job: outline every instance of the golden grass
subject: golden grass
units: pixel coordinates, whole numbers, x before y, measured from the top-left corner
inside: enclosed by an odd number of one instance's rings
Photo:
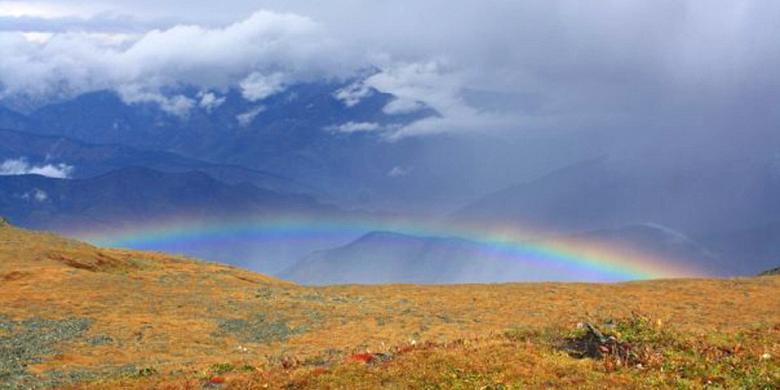
[[[43,378],[52,371],[90,371],[102,373],[76,385],[89,387],[198,388],[215,376],[219,386],[248,387],[402,388],[498,386],[502,384],[530,387],[568,386],[586,388],[664,386],[706,386],[709,374],[694,374],[695,380],[635,368],[608,371],[597,361],[575,359],[555,349],[551,330],[574,329],[579,321],[629,317],[633,311],[649,315],[690,340],[720,338],[727,344],[749,331],[759,332],[742,347],[740,364],[762,364],[768,377],[780,381],[780,298],[780,277],[655,281],[609,284],[542,283],[439,286],[390,285],[308,288],[236,268],[157,253],[98,248],[44,233],[0,226],[0,313],[10,320],[84,318],[92,321],[83,337],[58,344],[57,350],[26,370]],[[368,364],[350,359],[356,352],[384,353],[388,361],[375,358]],[[504,336],[509,329],[521,329],[534,337],[516,339]],[[109,337],[109,343],[88,343],[94,337]]]

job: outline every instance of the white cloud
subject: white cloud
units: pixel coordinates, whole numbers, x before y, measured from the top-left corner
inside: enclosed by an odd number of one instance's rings
[[[263,106],[258,106],[248,111],[243,113],[236,116],[238,122],[241,127],[246,127],[250,125],[259,114],[267,109]]]
[[[0,176],[33,174],[56,178],[69,178],[74,170],[74,167],[63,163],[57,164],[31,165],[25,158],[21,158],[17,159],[10,159],[6,160],[0,164]]]
[[[383,107],[383,112],[390,115],[399,114],[404,114],[416,112],[421,110],[425,108],[425,104],[419,101],[405,98],[395,98]]]
[[[47,32],[26,32],[22,35],[28,42],[43,44],[47,42],[54,34]]]
[[[0,50],[4,54],[0,63],[0,99],[12,97],[37,100],[71,96],[94,90],[114,89],[128,102],[156,102],[169,112],[181,116],[196,104],[181,97],[165,97],[163,92],[185,85],[198,87],[203,90],[222,90],[240,85],[245,96],[251,100],[259,100],[283,89],[284,81],[288,77],[297,81],[350,74],[356,61],[354,55],[333,55],[339,43],[328,37],[319,25],[307,17],[291,14],[258,11],[248,18],[223,27],[205,27],[197,25],[179,25],[163,30],[153,30],[133,36],[130,40],[111,41],[87,32],[54,33],[44,41],[32,41],[20,32],[0,32]]]
[[[240,82],[240,87],[242,92],[242,96],[246,99],[253,102],[263,99],[284,90],[285,85],[284,81],[285,77],[283,73],[277,72],[268,75],[264,75],[258,72],[253,72],[246,78]]]
[[[387,174],[387,176],[392,177],[400,177],[408,175],[411,171],[411,170],[412,169],[399,166],[394,166]]]
[[[0,16],[26,17],[31,17],[53,18],[79,15],[86,11],[85,7],[70,5],[66,6],[60,5],[50,2],[18,1],[0,1]]]
[[[39,202],[44,202],[49,199],[48,198],[48,194],[44,191],[36,188],[29,192],[27,192],[21,195],[21,198],[25,200],[33,200]]]
[[[371,122],[350,122],[352,121],[338,125],[329,126],[325,129],[332,132],[344,133],[367,132],[378,131],[382,129],[382,128],[379,124]]]
[[[129,104],[140,103],[157,103],[163,111],[181,118],[186,118],[189,114],[190,110],[194,107],[195,101],[183,95],[166,96],[162,93],[156,92],[145,91],[139,85],[127,85],[119,88],[118,92],[123,101]]]
[[[365,98],[370,96],[373,91],[361,81],[358,81],[347,86],[335,92],[334,97],[344,103],[348,107],[352,107],[356,105]]]
[[[220,107],[226,100],[226,96],[219,97],[215,94],[211,92],[201,92],[198,96],[200,97],[199,106],[204,109],[208,112],[210,112],[214,109]]]
[[[386,113],[401,113],[427,106],[436,111],[439,115],[424,118],[385,134],[387,140],[397,140],[405,137],[448,132],[498,131],[516,128],[522,123],[521,119],[512,114],[490,112],[477,109],[466,102],[462,95],[465,76],[441,61],[430,61],[432,62],[394,64],[387,66],[384,70],[369,77],[365,83],[375,89],[394,95],[396,99],[387,104],[384,109]]]

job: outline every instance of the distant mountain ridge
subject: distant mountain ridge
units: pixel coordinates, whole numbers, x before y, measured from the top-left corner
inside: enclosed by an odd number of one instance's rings
[[[0,162],[17,159],[23,159],[32,164],[66,164],[74,168],[72,172],[74,178],[89,178],[127,167],[145,167],[165,172],[201,171],[219,180],[232,184],[248,182],[269,190],[291,193],[313,193],[314,189],[276,174],[234,165],[217,164],[181,156],[170,152],[142,150],[119,144],[92,144],[58,135],[44,135],[0,128],[0,137],[3,141],[0,145]]]
[[[22,114],[12,110],[5,107],[0,106],[0,128],[7,128],[21,130],[27,129],[30,125],[30,119]]]
[[[172,152],[184,157],[222,165],[235,166],[272,173],[299,183],[330,201],[340,201],[346,208],[358,203],[384,202],[407,192],[396,184],[405,179],[388,174],[397,167],[397,172],[410,171],[404,164],[410,157],[423,155],[419,139],[388,142],[382,137],[382,130],[395,129],[419,119],[436,115],[434,110],[423,105],[410,112],[385,112],[384,107],[395,97],[372,89],[348,103],[338,97],[338,92],[357,80],[302,83],[288,86],[285,90],[257,101],[247,100],[238,89],[210,92],[219,103],[201,105],[203,91],[185,87],[168,93],[183,95],[195,102],[186,115],[178,116],[164,110],[155,102],[127,103],[114,91],[96,91],[42,106],[24,116],[25,126],[7,128],[47,135],[58,135],[94,144],[119,144],[142,150]],[[424,168],[414,173],[425,173]]]
[[[63,135],[94,143],[118,143],[143,149],[169,151],[203,160],[243,166],[280,173],[286,176],[298,176],[300,169],[316,169],[321,160],[332,155],[313,152],[337,148],[351,151],[363,144],[376,142],[377,138],[373,133],[354,134],[346,139],[337,137],[326,129],[349,123],[366,123],[382,126],[407,123],[416,118],[432,114],[429,109],[410,114],[388,115],[381,109],[394,97],[375,91],[349,107],[335,96],[337,91],[350,83],[321,82],[293,85],[284,91],[255,102],[244,99],[240,91],[233,89],[219,95],[221,104],[205,107],[196,105],[184,116],[177,116],[163,110],[155,103],[126,103],[113,91],[101,91],[88,93],[66,101],[44,106],[29,114],[30,121],[39,125],[31,130],[41,133]],[[184,89],[181,93],[193,99],[198,99],[197,91]],[[286,171],[297,175],[287,175]]]
[[[418,237],[384,231],[377,231],[368,233],[347,245],[313,253],[278,275],[282,278],[313,285],[349,283],[443,283],[492,281],[508,281],[513,279],[513,275],[507,273],[507,264],[499,259],[493,259],[481,256],[479,247],[476,243],[456,238],[432,237]],[[496,280],[496,276],[503,274],[504,278]]]
[[[697,161],[677,154],[646,159],[626,159],[603,157],[571,165],[534,180],[497,191],[467,205],[451,215],[453,223],[467,222],[486,225],[499,224],[530,226],[549,234],[576,234],[617,229],[627,225],[655,224],[670,228],[709,250],[737,273],[754,274],[780,258],[780,224],[780,169],[776,160],[759,157],[717,161]]]
[[[750,160],[686,163],[670,160],[613,159],[605,157],[572,165],[536,179],[489,194],[457,211],[451,218],[455,220],[464,220],[524,224],[559,232],[572,232],[619,227],[628,224],[657,223],[696,237],[728,228],[749,227],[774,221],[780,210],[780,176],[773,161]]]
[[[571,270],[559,269],[560,264],[551,264],[543,269],[530,268],[520,260],[493,252],[489,246],[464,239],[449,237],[422,237],[382,231],[375,231],[367,234],[346,245],[310,254],[283,272],[278,276],[304,284],[379,283],[484,283],[523,281],[577,281],[582,275],[564,273]],[[669,229],[655,225],[634,225],[611,230],[590,232],[559,238],[581,240],[623,248],[625,253],[662,258],[672,261],[683,261],[720,274],[728,274],[727,268],[720,267],[720,259],[700,245]],[[528,244],[545,247],[545,240]]]
[[[164,220],[171,217],[184,215],[194,218],[213,218],[279,212],[314,212],[332,210],[307,196],[284,194],[262,189],[250,184],[225,184],[201,172],[166,173],[142,167],[127,167],[92,178],[80,179],[58,179],[35,175],[0,176],[0,214],[8,216],[13,222],[23,226],[68,231],[76,228],[115,227],[146,221]]]

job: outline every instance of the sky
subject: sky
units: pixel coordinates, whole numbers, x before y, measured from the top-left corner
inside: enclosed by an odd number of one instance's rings
[[[325,2],[220,0],[168,1],[158,0],[48,1],[0,1],[0,99],[23,99],[40,104],[94,90],[113,89],[128,102],[153,101],[173,114],[184,115],[196,104],[214,104],[220,90],[239,88],[248,100],[260,100],[297,82],[326,79],[347,79],[374,69],[372,75],[341,92],[344,103],[357,102],[371,87],[397,96],[384,110],[390,113],[412,112],[428,105],[441,113],[394,130],[393,138],[443,133],[506,133],[571,128],[607,128],[648,133],[692,128],[734,132],[735,120],[741,128],[769,132],[780,117],[780,22],[780,1],[701,0],[509,1],[378,1],[334,0]],[[208,98],[199,102],[162,92],[181,85],[198,86]],[[372,131],[352,126],[345,131]]]

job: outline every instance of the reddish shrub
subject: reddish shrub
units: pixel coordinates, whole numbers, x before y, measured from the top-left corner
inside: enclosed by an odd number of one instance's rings
[[[217,376],[213,377],[209,380],[210,385],[211,384],[221,384],[225,383],[225,378]]]
[[[357,362],[368,363],[372,362],[375,358],[373,354],[366,352],[362,352],[364,353],[358,353],[351,356],[349,360]]]

